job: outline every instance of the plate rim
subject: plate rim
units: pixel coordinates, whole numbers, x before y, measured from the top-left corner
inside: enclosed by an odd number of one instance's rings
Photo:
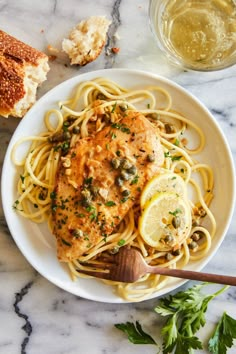
[[[199,270],[203,269],[216,253],[226,236],[233,215],[236,197],[235,174],[235,168],[232,153],[227,140],[219,124],[215,119],[213,115],[210,111],[196,96],[180,85],[172,80],[157,74],[148,71],[122,68],[113,68],[109,69],[102,69],[91,71],[77,75],[62,82],[51,89],[41,96],[20,122],[12,135],[3,160],[1,180],[1,188],[3,212],[12,238],[24,257],[39,274],[58,287],[76,296],[79,296],[88,300],[96,301],[106,303],[131,303],[134,301],[127,301],[117,296],[117,300],[111,299],[100,299],[93,296],[94,295],[84,297],[84,296],[73,291],[64,286],[63,285],[60,280],[56,280],[43,272],[37,264],[29,260],[30,257],[25,253],[17,237],[15,237],[15,231],[12,229],[8,212],[9,206],[6,205],[4,201],[5,190],[4,190],[7,165],[10,157],[12,146],[23,124],[22,122],[28,119],[27,117],[36,111],[42,102],[59,90],[64,86],[70,85],[72,89],[79,82],[87,80],[87,75],[91,79],[100,76],[105,76],[106,73],[110,74],[118,72],[128,73],[137,76],[139,75],[165,83],[180,91],[183,95],[188,96],[200,106],[210,118],[211,122],[215,127],[223,140],[226,149],[232,176],[232,194],[231,207],[229,212],[227,221],[225,225],[223,234],[217,244],[217,246],[201,263]],[[171,286],[162,294],[161,290],[157,294],[153,293],[150,297],[141,301],[145,301],[162,296],[178,288],[189,280],[180,280],[178,285]]]

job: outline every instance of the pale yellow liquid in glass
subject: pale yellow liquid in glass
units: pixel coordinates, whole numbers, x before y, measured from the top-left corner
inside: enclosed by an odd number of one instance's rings
[[[176,56],[180,57],[187,63],[192,66],[209,68],[223,64],[231,56],[236,55],[236,2],[233,0],[170,0],[167,5],[163,14],[162,22],[164,38],[166,44],[170,51],[174,51]]]

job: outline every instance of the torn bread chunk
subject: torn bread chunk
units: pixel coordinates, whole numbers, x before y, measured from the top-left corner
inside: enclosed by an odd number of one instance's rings
[[[64,39],[62,43],[62,47],[63,51],[67,53],[70,59],[71,65],[75,64],[83,66],[95,60],[100,54],[106,42],[106,38],[108,29],[111,22],[104,16],[92,16],[86,20],[80,22],[70,33],[68,39]]]
[[[45,54],[0,30],[0,115],[6,118],[12,116],[22,118],[31,106],[35,103],[36,99],[37,88],[42,82],[46,80],[49,69],[48,60],[48,56]]]

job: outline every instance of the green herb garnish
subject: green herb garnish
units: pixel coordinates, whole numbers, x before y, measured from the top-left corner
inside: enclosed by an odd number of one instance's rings
[[[150,335],[143,331],[143,330],[139,322],[137,320],[136,323],[127,322],[122,324],[115,324],[115,326],[118,330],[119,329],[128,335],[128,340],[134,344],[156,344],[156,343],[152,337]]]
[[[198,330],[205,325],[206,321],[205,315],[209,302],[226,290],[230,286],[225,286],[213,294],[208,295],[201,292],[202,288],[209,283],[204,283],[161,299],[158,306],[153,310],[161,316],[166,318],[166,322],[162,328],[161,332],[163,339],[162,354],[168,354],[172,353],[177,354],[190,354],[194,353],[194,349],[203,349],[203,345],[201,341],[196,335]],[[236,337],[236,321],[225,313],[224,314],[209,341],[208,346],[209,351],[213,354],[226,354],[226,348],[233,346],[233,341]],[[128,322],[124,323],[116,324],[115,327],[121,330],[128,335],[128,339],[135,344],[157,344],[150,335],[144,332],[139,322],[133,323]]]
[[[118,245],[121,246],[123,246],[125,244],[125,240],[123,239],[122,239],[118,241]]]
[[[105,207],[106,206],[110,207],[116,205],[116,203],[112,201],[109,201],[105,203]]]
[[[233,345],[233,340],[236,339],[236,320],[231,317],[225,312],[224,312],[220,320],[217,325],[213,334],[208,343],[208,350],[213,354],[226,354],[227,350],[227,348],[231,348]]]

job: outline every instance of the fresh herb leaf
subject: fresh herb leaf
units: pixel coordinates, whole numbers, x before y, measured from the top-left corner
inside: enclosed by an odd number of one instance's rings
[[[132,180],[130,183],[130,185],[132,185],[137,184],[139,180],[139,176],[137,174]]]
[[[20,178],[22,182],[23,185],[25,178],[25,176],[21,175],[20,174]]]
[[[13,205],[13,209],[16,210],[17,210],[17,207],[19,203],[19,200],[15,200],[14,204]]]
[[[88,177],[90,178],[85,178],[84,181],[84,185],[88,186],[92,186],[91,185],[93,181],[93,177]]]
[[[171,156],[171,160],[173,161],[177,161],[181,159],[183,157],[180,155],[174,155],[176,156]]]
[[[113,140],[117,137],[115,133],[111,132],[111,139]]]
[[[208,343],[208,350],[213,354],[226,354],[228,348],[226,347],[231,348],[233,344],[233,340],[236,339],[236,320],[231,317],[225,312],[224,311],[223,315],[217,325],[214,332],[211,337]]]
[[[117,102],[115,102],[115,103],[112,107],[111,113],[114,113],[117,105]]]
[[[116,205],[116,203],[112,201],[109,201],[105,203],[105,207],[106,206],[110,207]]]
[[[206,324],[205,315],[207,308],[209,302],[226,290],[230,286],[225,286],[213,294],[207,295],[201,292],[202,288],[209,283],[204,283],[188,289],[161,299],[158,306],[154,309],[159,315],[166,317],[166,322],[162,328],[161,333],[163,337],[163,354],[193,354],[195,349],[204,349],[200,339],[194,334]],[[233,341],[236,337],[236,321],[225,313],[217,326],[215,331],[209,341],[208,348],[212,354],[226,354],[226,348],[233,346]],[[139,322],[133,323],[128,322],[121,324],[117,324],[114,326],[127,334],[130,341],[135,344],[158,344],[148,334],[143,331]]]
[[[118,242],[119,247],[120,246],[123,246],[125,244],[125,240],[124,239],[120,239]]]
[[[184,291],[160,300],[160,304],[155,309],[156,312],[162,316],[167,317],[167,320],[162,329],[163,343],[163,353],[166,354],[174,350],[174,354],[191,353],[193,349],[202,349],[202,345],[199,339],[194,335],[200,328],[204,326],[206,322],[205,318],[205,314],[209,302],[229,287],[225,286],[215,293],[210,295],[206,295],[201,292],[202,288],[208,284],[204,283],[199,285],[198,285]]]
[[[134,344],[156,344],[155,340],[148,334],[142,329],[142,327],[138,321],[136,321],[136,323],[127,322],[122,324],[115,324],[115,326],[118,330],[119,329],[128,335],[128,340]]]
[[[180,141],[176,138],[175,142],[174,143],[175,146],[179,146],[180,145]]]
[[[129,196],[128,196],[123,198],[119,201],[122,203],[125,203],[127,200],[128,202]]]
[[[170,214],[174,216],[178,216],[176,215],[182,213],[182,210],[178,208],[175,210],[174,211],[174,212],[169,211],[169,215]]]
[[[171,155],[169,151],[168,152],[164,152],[164,156],[165,158],[169,158],[173,161],[177,161],[181,159],[182,157],[182,155]]]
[[[61,239],[62,243],[65,244],[65,245],[70,247],[71,245],[71,243],[62,238]]]
[[[130,128],[125,125],[127,124],[114,123],[110,126],[113,128],[119,129],[120,130],[125,133],[130,134]]]
[[[55,191],[53,191],[50,193],[50,197],[52,200],[56,199],[56,195],[57,196]]]

